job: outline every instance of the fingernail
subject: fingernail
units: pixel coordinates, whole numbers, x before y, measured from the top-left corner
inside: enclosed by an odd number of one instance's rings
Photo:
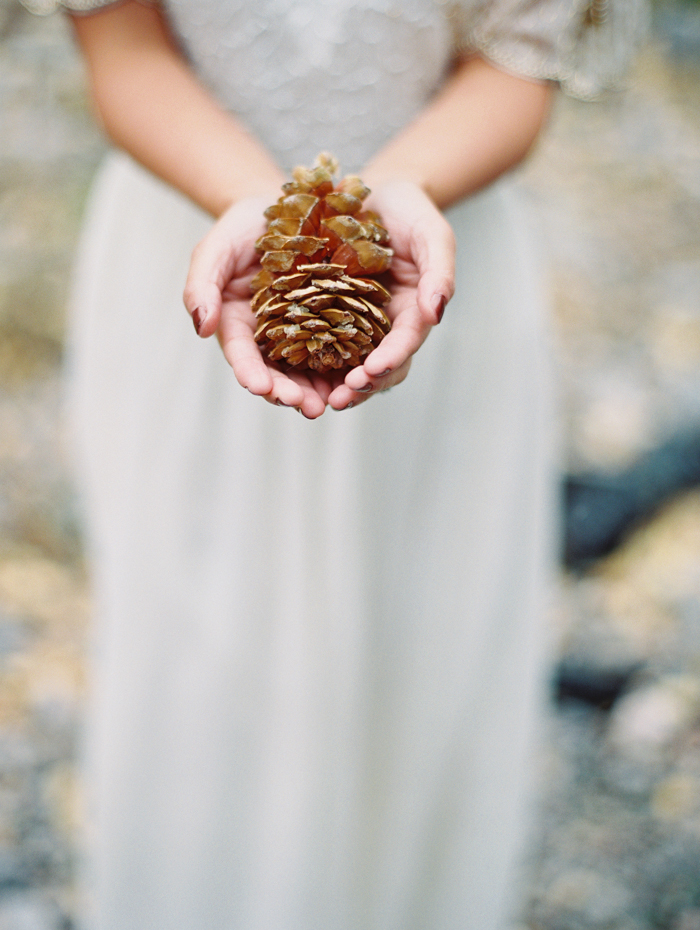
[[[198,335],[199,335],[202,327],[206,319],[207,314],[205,310],[200,307],[196,307],[192,314],[192,319],[194,327]]]
[[[277,406],[289,407],[293,405],[287,404],[285,403],[278,398],[275,402]],[[300,408],[296,408],[294,409],[300,410]]]
[[[434,313],[435,311],[437,318],[437,322],[440,323],[443,317],[445,309],[446,303],[446,298],[442,295],[438,294],[434,296],[432,307]]]
[[[373,385],[370,383],[360,388],[356,389],[357,392],[362,393],[368,393],[373,390]]]
[[[354,402],[352,401],[350,401],[346,406],[346,407],[342,409],[346,409],[346,410],[351,408],[354,406]]]
[[[380,373],[378,377],[382,377],[387,375],[387,374],[391,373],[392,369],[390,368],[388,368],[386,369]]]

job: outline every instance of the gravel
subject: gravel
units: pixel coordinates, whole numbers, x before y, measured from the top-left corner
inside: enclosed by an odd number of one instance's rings
[[[0,0],[0,386],[0,930],[69,930],[80,910],[74,879],[82,814],[75,759],[84,698],[84,659],[89,603],[73,497],[66,466],[60,414],[60,364],[69,270],[89,181],[105,149],[86,104],[83,72],[62,17],[32,18],[13,0]],[[559,663],[540,761],[540,793],[523,879],[526,902],[512,930],[700,930],[700,489],[691,486],[663,501],[608,555],[563,572],[552,620]],[[550,264],[565,431],[565,467],[571,475],[616,476],[679,432],[700,432],[700,6],[668,3],[656,7],[655,31],[624,90],[594,104],[559,98],[548,131],[519,177],[522,190],[535,206]]]

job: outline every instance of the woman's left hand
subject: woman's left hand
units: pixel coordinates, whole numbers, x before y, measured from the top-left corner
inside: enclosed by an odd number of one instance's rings
[[[348,373],[343,382],[332,390],[327,402],[335,409],[341,410],[366,400],[374,392],[384,390],[401,382],[408,373],[412,357],[426,339],[432,327],[440,323],[446,305],[454,293],[455,259],[455,242],[452,228],[427,194],[414,182],[397,179],[377,186],[364,205],[379,214],[382,223],[388,230],[394,254],[390,272],[392,280],[389,286],[392,298],[385,310],[392,322],[392,328],[379,345],[365,358],[364,363]]]

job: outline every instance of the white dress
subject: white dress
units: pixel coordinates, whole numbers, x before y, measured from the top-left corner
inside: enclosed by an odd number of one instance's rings
[[[503,925],[527,808],[529,764],[546,674],[545,606],[554,553],[555,435],[547,327],[527,222],[507,181],[450,210],[458,242],[456,294],[401,385],[355,409],[310,420],[252,397],[238,386],[215,341],[198,341],[180,298],[192,248],[209,227],[207,217],[123,155],[113,155],[97,179],[80,250],[73,300],[70,385],[96,602],[93,696],[86,731],[89,795],[94,824],[89,857],[90,930],[499,930]],[[167,14],[196,70],[225,106],[239,114],[288,169],[330,149],[351,172],[422,107],[441,81],[457,44],[479,48],[501,65],[528,75],[565,79],[587,93],[600,73],[575,56],[586,4],[565,0],[467,0],[456,6],[432,0],[167,0]]]

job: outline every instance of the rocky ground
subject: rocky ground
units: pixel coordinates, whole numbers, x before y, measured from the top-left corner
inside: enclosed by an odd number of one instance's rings
[[[585,572],[565,574],[556,617],[560,653],[569,668],[597,671],[597,685],[613,672],[631,676],[619,700],[595,705],[565,700],[552,711],[543,768],[543,801],[529,881],[530,902],[523,925],[533,930],[700,930],[700,491],[692,489],[674,498],[613,554]],[[562,100],[547,138],[522,178],[539,205],[553,267],[553,289],[559,341],[568,463],[572,471],[618,472],[679,431],[698,430],[700,416],[700,21],[697,6],[660,8],[652,47],[642,57],[626,92],[594,105]]]
[[[60,366],[68,272],[87,188],[104,146],[87,113],[82,72],[61,18],[33,19],[12,0],[0,0],[0,930],[69,930],[77,910],[72,883],[80,809],[74,762],[84,692],[83,665],[89,605],[60,428]],[[565,571],[552,625],[567,678],[549,716],[541,769],[542,794],[525,881],[528,901],[517,930],[700,930],[700,489],[674,497],[612,554],[581,571]],[[619,471],[678,430],[700,428],[700,7],[659,8],[652,45],[641,58],[626,91],[594,105],[560,99],[548,133],[522,175],[522,187],[535,203],[551,261],[569,471]]]

